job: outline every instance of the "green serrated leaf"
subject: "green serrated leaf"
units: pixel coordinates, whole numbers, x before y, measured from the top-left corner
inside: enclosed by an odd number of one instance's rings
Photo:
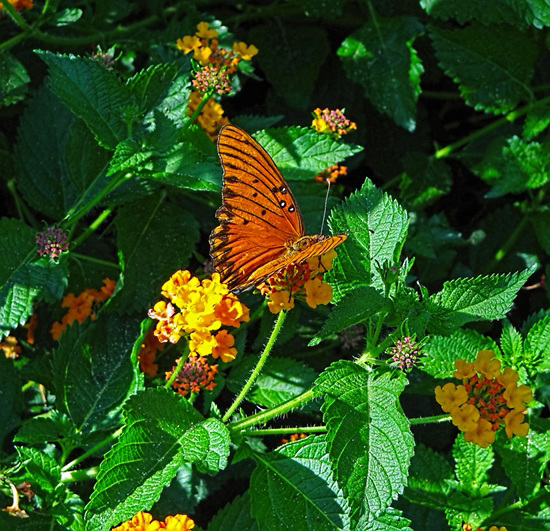
[[[389,116],[399,125],[412,132],[416,126],[416,102],[421,91],[419,79],[423,69],[421,62],[412,46],[414,39],[422,33],[424,29],[421,23],[414,17],[397,17],[388,18],[377,16],[346,38],[337,52],[342,60],[348,77],[362,86],[366,95],[380,112]]]
[[[197,222],[188,212],[172,203],[167,203],[162,194],[155,194],[141,200],[131,203],[120,209],[115,220],[118,231],[118,245],[124,259],[124,287],[112,300],[110,310],[123,313],[138,311],[142,312],[151,307],[160,296],[160,288],[175,272],[186,267],[198,240]]]
[[[247,396],[248,401],[266,407],[272,407],[280,404],[303,393],[311,387],[317,377],[317,373],[305,364],[289,358],[278,358],[270,357],[266,363],[254,385]],[[239,393],[258,360],[251,356],[244,360],[236,367],[232,369],[226,383],[229,390],[235,393]]]
[[[328,135],[320,134],[309,128],[301,127],[284,127],[261,131],[253,135],[258,142],[263,146],[273,159],[277,166],[288,180],[310,180],[328,167],[341,162],[352,155],[360,152],[363,148],[359,146],[336,141]]]
[[[378,266],[392,266],[398,261],[408,228],[408,221],[406,212],[395,200],[375,187],[367,178],[361,189],[350,196],[338,207],[332,210],[329,224],[332,232],[349,234],[346,242],[338,248],[338,259],[334,264],[334,268],[325,276],[333,287],[333,302],[337,303],[347,294],[361,286],[371,286],[381,291],[384,291],[384,283]]]
[[[434,314],[428,325],[429,329],[434,333],[451,332],[468,322],[501,319],[510,309],[517,293],[532,273],[532,268],[518,273],[452,280],[444,283],[443,290],[429,297],[429,310]]]
[[[434,509],[439,510],[443,510],[446,508],[448,499],[451,489],[447,483],[455,477],[452,468],[448,461],[440,454],[418,443],[415,449],[415,453],[411,461],[408,484],[405,489],[404,495],[410,502]]]
[[[374,288],[365,286],[360,286],[351,292],[347,293],[332,310],[327,320],[323,325],[321,329],[308,344],[308,346],[314,346],[320,343],[324,339],[345,329],[353,325],[363,322],[372,317],[383,309],[387,304],[386,300],[380,292]]]
[[[16,449],[20,459],[24,464],[25,467],[33,478],[33,484],[43,493],[52,493],[55,489],[59,487],[61,480],[61,468],[56,460],[36,448],[29,447],[17,446]]]
[[[324,437],[320,436],[311,437],[284,445],[270,454],[265,455],[255,454],[257,466],[252,475],[250,491],[251,505],[251,515],[255,518],[259,529],[306,531],[332,531],[336,529],[347,529],[349,525],[347,503],[333,478]]]
[[[540,478],[542,473],[550,458],[550,438],[548,433],[537,433],[531,428],[526,437],[515,437],[509,440],[505,437],[498,437],[496,443],[496,451],[500,455],[508,476],[516,488],[519,496],[522,500],[527,500],[536,494],[541,487]],[[546,445],[546,453],[540,450]]]
[[[520,24],[521,20],[514,11],[513,6],[513,1],[504,0],[497,5],[481,3],[476,0],[465,0],[460,2],[456,2],[452,0],[421,0],[420,4],[426,11],[429,15],[446,20],[450,18],[455,19],[462,25],[470,21],[478,21],[484,23],[485,25],[506,23],[516,25]]]
[[[533,324],[527,335],[524,344],[524,356],[523,360],[532,366],[532,371],[537,372],[550,369],[550,361],[548,358],[548,353],[550,350],[550,315]]]
[[[23,64],[11,54],[5,50],[0,56],[0,107],[11,105],[23,99],[27,93],[27,89],[30,78]]]
[[[405,377],[393,378],[387,373],[378,377],[352,362],[340,361],[333,364],[320,375],[315,387],[316,394],[324,396],[323,412],[328,431],[327,442],[333,468],[338,482],[349,500],[354,520],[376,514],[386,509],[402,491],[407,481],[407,473],[410,459],[413,453],[414,443],[407,419],[403,413],[398,398],[405,385]]]
[[[467,104],[478,110],[499,114],[511,111],[524,99],[531,100],[533,96],[529,87],[537,55],[536,45],[531,38],[513,27],[497,26],[488,31],[486,26],[475,22],[463,28],[451,30],[429,27],[437,57],[442,68],[459,86],[461,94]]]
[[[470,442],[466,442],[463,436],[458,436],[453,447],[453,456],[455,460],[455,473],[462,492],[474,494],[479,491],[488,478],[488,473],[492,466],[494,461],[494,453],[491,447],[486,448],[482,448],[476,444]]]
[[[456,369],[454,362],[458,359],[463,359],[468,362],[476,361],[477,353],[481,350],[492,350],[497,353],[500,353],[498,347],[495,341],[485,336],[474,330],[468,329],[461,329],[449,336],[440,336],[436,335],[430,336],[428,340],[422,348],[422,370],[437,378],[449,378]]]
[[[202,417],[187,401],[165,389],[160,388],[139,393],[130,399],[126,406],[126,425],[120,438],[107,454],[100,467],[95,487],[86,510],[87,530],[107,530],[123,521],[130,519],[133,515],[142,510],[148,510],[159,497],[163,488],[171,482],[179,467],[185,463],[186,458],[183,446],[188,435],[189,430],[203,421]],[[194,451],[189,448],[188,456]],[[199,452],[195,454],[205,456]]]
[[[258,54],[257,59],[268,80],[281,98],[291,107],[295,109],[306,109],[309,104],[321,67],[327,56],[330,49],[325,29],[317,26],[300,24],[282,26],[268,23],[256,26],[249,31],[249,39],[262,51]]]
[[[512,366],[523,357],[523,339],[521,335],[511,323],[506,319],[504,319],[500,340],[503,360],[505,361],[507,366]]]
[[[174,80],[178,72],[178,67],[176,63],[170,63],[168,64],[154,64],[140,71],[127,81],[127,85],[134,96],[142,112],[145,114],[150,111],[162,101],[166,98]]]
[[[410,152],[405,155],[404,161],[405,173],[402,175],[400,185],[401,201],[411,205],[415,208],[422,208],[432,203],[440,197],[449,193],[451,188],[452,182],[451,172],[449,167],[444,161],[436,159],[420,152]]]
[[[550,179],[550,158],[547,147],[536,141],[526,142],[516,136],[507,139],[501,138],[496,140],[487,151],[483,160],[473,168],[478,175],[492,185],[492,189],[485,195],[490,198],[499,197],[508,193],[517,194],[529,189],[536,189],[545,185]]]
[[[126,137],[127,127],[124,121],[124,110],[132,105],[133,99],[129,90],[118,79],[114,73],[106,69],[97,61],[72,55],[60,55],[45,51],[39,51],[39,55],[48,65],[50,72],[50,83],[52,88],[57,95],[73,113],[84,121],[102,145],[109,149],[114,149],[118,143]]]
[[[245,529],[251,531],[259,531],[257,523],[251,518],[250,513],[251,504],[248,492],[241,496],[237,496],[213,517],[208,526],[207,531],[241,531]]]
[[[63,334],[54,355],[54,368],[57,407],[66,412],[80,431],[92,431],[99,428],[109,429],[118,424],[121,408],[126,399],[137,391],[141,380],[136,377],[130,357],[139,329],[139,322],[134,318],[115,317],[103,311],[95,321],[88,321],[83,325],[74,324],[68,327]]]

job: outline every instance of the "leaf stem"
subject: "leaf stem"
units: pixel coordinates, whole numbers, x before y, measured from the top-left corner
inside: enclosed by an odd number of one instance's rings
[[[119,437],[122,432],[123,428],[120,428],[84,453],[75,459],[64,466],[61,470],[61,472],[66,472],[70,470],[86,459],[91,455],[97,452],[107,445],[114,441]]]
[[[212,89],[204,94],[202,99],[193,114],[185,124],[184,123],[183,129],[187,129],[191,125],[193,124],[202,111],[208,101],[212,96],[214,91]]]
[[[282,435],[308,433],[325,433],[327,430],[326,426],[312,426],[308,427],[307,426],[303,427],[295,427],[283,428],[263,429],[251,430],[239,433],[244,436],[253,436],[276,435]]]
[[[441,415],[437,415],[425,417],[421,417],[412,419],[408,419],[411,425],[417,425],[437,423],[449,421],[451,420],[451,416],[448,414],[443,414]]]
[[[107,208],[100,214],[80,236],[73,241],[73,247],[77,247],[79,245],[89,237],[103,222],[107,217],[111,214],[112,210],[111,208]]]
[[[504,243],[495,253],[492,259],[482,267],[480,269],[481,274],[488,274],[494,272],[498,264],[502,261],[522,235],[529,221],[528,216],[523,216],[508,237]]]
[[[173,370],[172,374],[165,384],[163,388],[169,389],[170,388],[177,377],[182,368],[184,364],[187,360],[189,355],[189,351],[187,350],[186,352],[182,354],[175,369]]]
[[[87,255],[82,254],[71,251],[71,257],[75,258],[95,264],[114,269],[120,272],[120,267],[118,264]]]
[[[513,122],[518,118],[522,116],[535,107],[546,105],[550,100],[550,96],[549,96],[538,101],[534,104],[531,102],[518,109],[510,112],[484,127],[443,148],[437,150],[432,156],[436,159],[443,158],[448,156],[454,151],[485,135],[489,132],[500,127],[506,123]]]
[[[271,335],[260,357],[257,365],[247,382],[233,403],[222,418],[222,422],[226,423],[231,416],[241,403],[259,375],[270,353],[283,325],[286,315],[286,311],[282,310],[279,314]]]
[[[258,413],[232,423],[228,425],[229,431],[233,433],[242,431],[243,429],[251,427],[258,424],[263,424],[275,417],[282,415],[299,407],[307,403],[315,397],[313,389],[309,389],[300,395],[289,400],[275,407]]]

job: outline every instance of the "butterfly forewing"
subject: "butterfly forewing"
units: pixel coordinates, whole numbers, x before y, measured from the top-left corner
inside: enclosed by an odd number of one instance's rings
[[[218,140],[218,151],[224,171],[223,177],[222,204],[216,214],[220,224],[210,235],[210,251],[215,270],[220,274],[222,282],[226,283],[231,291],[241,291],[258,284],[291,263],[300,262],[310,257],[321,255],[340,244],[347,236],[305,236],[303,220],[295,199],[280,172],[267,152],[247,133],[235,126],[229,125],[221,129]]]
[[[234,216],[240,217],[244,221],[257,226],[253,230],[264,229],[271,235],[286,241],[293,240],[305,234],[302,217],[294,197],[280,172],[267,152],[249,135],[235,126],[228,125],[222,128],[218,140],[218,151],[224,171],[223,205]]]

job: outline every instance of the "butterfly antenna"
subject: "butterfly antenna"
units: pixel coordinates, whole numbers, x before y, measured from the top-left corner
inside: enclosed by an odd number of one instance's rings
[[[331,183],[329,178],[327,178],[326,181],[328,185],[327,187],[327,191],[324,204],[324,208],[322,220],[321,227],[319,234],[323,234],[324,223],[326,218],[327,205],[328,201],[329,194],[330,188]]]

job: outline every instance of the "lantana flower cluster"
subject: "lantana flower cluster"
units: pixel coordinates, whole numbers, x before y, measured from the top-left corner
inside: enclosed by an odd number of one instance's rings
[[[282,310],[294,309],[295,298],[303,299],[312,308],[316,308],[320,304],[328,304],[332,299],[332,287],[323,281],[322,274],[332,268],[332,263],[337,251],[332,250],[319,257],[313,257],[302,263],[291,264],[282,269],[258,287],[262,295],[267,295],[269,299],[268,308],[273,313],[278,313]]]
[[[51,329],[51,334],[54,340],[59,340],[66,327],[76,321],[82,323],[89,317],[95,320],[94,306],[107,300],[114,292],[117,282],[106,277],[103,281],[104,285],[100,290],[88,289],[84,291],[76,297],[72,292],[63,298],[62,307],[68,308],[68,312],[65,314],[60,322],[54,322]]]
[[[344,111],[339,109],[331,110],[327,108],[323,110],[316,108],[313,113],[314,118],[312,122],[312,126],[317,132],[329,134],[337,139],[353,130],[357,128],[356,124],[344,116]]]
[[[201,281],[186,270],[177,272],[162,286],[162,293],[170,302],[158,301],[149,313],[150,317],[158,320],[154,334],[160,342],[176,343],[184,336],[188,338],[190,355],[173,385],[179,390],[193,387],[193,382],[198,381],[202,382],[201,388],[209,388],[217,369],[198,360],[199,357],[208,356],[227,362],[234,360],[238,350],[234,347],[235,339],[226,329],[220,330],[223,325],[239,328],[241,323],[249,321],[249,309],[234,295],[230,293],[226,285],[220,282],[220,274],[213,273],[212,278]],[[189,374],[194,377],[189,379]],[[197,375],[199,369],[201,374]]]
[[[408,336],[401,339],[397,340],[396,345],[388,350],[388,354],[392,356],[392,360],[396,363],[399,369],[403,371],[410,371],[415,366],[420,354],[420,347],[413,337]]]
[[[526,404],[532,400],[532,390],[526,385],[518,386],[519,376],[516,370],[508,368],[501,372],[501,364],[492,350],[480,350],[477,356],[477,361],[469,363],[461,359],[455,362],[456,371],[453,373],[455,377],[462,380],[463,384],[457,386],[451,382],[435,388],[436,399],[444,411],[451,414],[452,421],[464,434],[465,440],[486,448],[495,441],[495,432],[504,427],[509,439],[514,435],[526,437],[530,426],[525,422]]]
[[[45,255],[49,256],[52,260],[57,260],[62,253],[63,252],[68,250],[69,244],[67,241],[67,236],[61,228],[48,227],[45,231],[38,233],[36,237],[36,242],[39,247],[37,251],[41,257]]]
[[[231,50],[219,46],[218,33],[208,22],[199,22],[195,36],[187,35],[177,41],[177,47],[186,54],[193,52],[193,57],[201,67],[192,83],[194,90],[190,94],[189,116],[193,115],[202,99],[202,95],[211,91],[218,95],[228,94],[232,89],[230,75],[236,72],[238,64],[242,61],[249,61],[259,50],[253,45],[248,46],[245,42],[234,42]],[[197,119],[198,123],[207,133],[210,138],[215,141],[218,129],[229,121],[223,115],[223,110],[220,104],[210,98]]]
[[[20,10],[25,9],[29,10],[33,8],[33,0],[8,0],[9,4],[11,4],[16,10],[17,11],[22,11]],[[3,5],[0,1],[0,10],[3,9]]]
[[[113,529],[112,531],[158,531],[163,529],[169,531],[191,531],[195,526],[194,521],[186,515],[179,514],[172,516],[167,516],[164,521],[165,522],[154,520],[151,514],[144,512],[139,512],[130,520]]]
[[[333,165],[320,173],[314,178],[318,182],[330,182],[331,184],[335,183],[338,177],[347,175],[347,166]]]

